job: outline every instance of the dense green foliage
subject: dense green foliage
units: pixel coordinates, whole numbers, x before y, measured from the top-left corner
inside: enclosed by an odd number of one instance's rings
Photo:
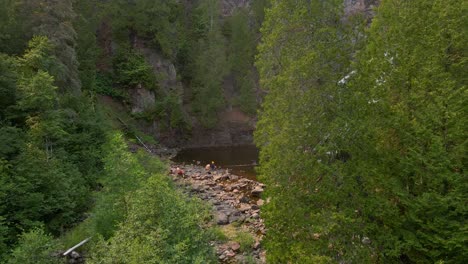
[[[253,11],[242,8],[234,9],[232,16],[220,18],[220,2],[213,0],[201,0],[197,5],[192,15],[191,22],[190,38],[186,41],[188,47],[186,52],[181,54],[185,56],[182,63],[187,65],[181,68],[186,70],[182,72],[189,81],[192,88],[193,102],[193,109],[198,116],[202,124],[207,127],[212,127],[216,124],[218,111],[226,106],[239,106],[242,111],[249,114],[255,114],[258,99],[256,92],[257,74],[253,65],[254,60],[257,32],[259,25],[263,20],[262,12],[267,1],[255,1]],[[228,85],[233,85],[233,91],[229,91]]]
[[[108,15],[112,20],[112,26],[114,33],[118,40],[124,43],[128,41],[129,37],[134,37],[138,36],[149,40],[153,46],[160,50],[164,55],[173,59],[178,50],[184,33],[183,22],[184,22],[183,15],[184,6],[179,1],[171,0],[167,1],[157,0],[143,0],[135,1],[119,0],[108,3],[104,6],[108,9]]]
[[[2,147],[0,153],[1,167],[0,172],[2,185],[0,206],[2,241],[5,245],[10,246],[16,243],[18,234],[43,225],[48,232],[59,234],[73,223],[79,220],[87,209],[91,198],[91,190],[96,186],[97,172],[100,168],[100,145],[104,139],[102,135],[103,128],[99,115],[93,110],[91,101],[84,97],[70,96],[66,94],[59,96],[52,72],[58,60],[53,54],[53,44],[45,37],[33,37],[24,55],[19,57],[2,56],[2,91],[5,96],[1,108],[2,109],[0,135]]]
[[[115,83],[122,87],[129,89],[139,87],[143,87],[147,89],[151,90],[156,88],[155,77],[152,72],[151,66],[145,61],[142,55],[132,50],[123,49],[116,53],[113,61],[114,75],[114,79]]]
[[[44,0],[40,1],[2,0],[0,4],[0,263],[55,263],[61,261],[54,256],[66,246],[71,246],[88,236],[96,236],[95,242],[90,244],[87,250],[93,257],[93,261],[105,261],[99,250],[108,248],[129,262],[143,249],[137,247],[126,253],[114,243],[129,233],[144,236],[150,232],[154,224],[159,230],[147,241],[137,238],[145,249],[154,248],[153,241],[163,242],[157,251],[151,251],[153,261],[160,259],[181,263],[210,262],[214,255],[208,243],[209,232],[201,228],[208,217],[207,208],[175,191],[165,175],[167,168],[161,161],[147,155],[129,153],[122,137],[113,133],[95,93],[109,94],[123,100],[127,99],[127,91],[141,87],[154,90],[159,96],[154,111],[161,122],[167,122],[167,127],[185,127],[184,113],[181,109],[181,94],[175,91],[163,92],[159,90],[157,76],[144,56],[129,43],[118,38],[126,28],[130,35],[138,33],[145,39],[155,35],[152,44],[173,60],[178,49],[176,38],[162,29],[180,33],[173,26],[182,20],[174,20],[173,15],[181,12],[179,3],[158,6],[152,1],[139,1],[142,5],[128,13],[131,17],[119,29],[114,10],[125,1],[108,3],[93,0],[71,1]],[[118,50],[108,59],[100,48],[96,33],[105,19],[113,20]],[[136,21],[135,27],[128,25],[142,10],[149,11],[145,20]],[[138,227],[138,220],[145,217],[152,226]],[[159,12],[166,14],[155,24],[148,25]],[[154,204],[154,211],[146,211],[146,204]]]
[[[51,254],[54,251],[60,250],[58,242],[54,240],[51,236],[46,234],[42,229],[38,228],[22,234],[19,240],[19,246],[14,249],[12,253],[10,258],[7,263],[10,264],[46,264],[63,263],[57,258],[52,257]]]
[[[66,239],[70,245],[76,243],[89,236],[96,237],[87,248],[89,255],[88,263],[161,263],[213,263],[214,253],[209,244],[210,234],[208,229],[202,229],[202,225],[209,219],[210,211],[195,199],[190,199],[185,195],[175,190],[170,180],[166,175],[168,168],[164,163],[144,152],[133,154],[128,152],[127,147],[121,134],[111,134],[108,141],[103,147],[104,173],[100,179],[103,188],[96,196],[96,205],[93,209],[89,218],[67,235]]]
[[[255,43],[254,39],[255,35],[252,31],[254,29],[249,26],[250,19],[248,14],[248,10],[240,10],[242,9],[236,11],[230,19],[229,23],[230,29],[230,43],[229,62],[231,70],[235,80],[235,85],[239,90],[239,94],[237,101],[243,111],[251,114],[255,113],[257,100],[255,93],[255,82],[253,65],[254,63],[254,51]]]
[[[190,125],[185,114],[179,115],[177,122],[173,122],[173,115],[162,116],[157,113],[163,105],[166,112],[184,113],[182,97],[184,93],[188,93],[189,104],[193,107],[186,109],[194,114],[203,126],[212,127],[216,125],[219,111],[225,108],[225,104],[239,106],[245,113],[254,114],[257,106],[256,85],[256,73],[253,66],[254,57],[255,37],[263,16],[261,11],[266,1],[259,1],[254,8],[255,16],[247,10],[234,10],[233,18],[221,16],[220,2],[211,0],[198,1],[190,5],[177,1],[108,1],[85,0],[75,2],[77,17],[73,22],[78,33],[78,46],[77,53],[80,60],[80,76],[86,88],[105,95],[109,95],[128,104],[132,89],[141,88],[155,91],[155,97],[172,104],[158,104],[157,109],[145,109],[145,113],[136,115],[136,118],[144,117],[148,121],[160,121],[165,129],[187,132]],[[183,83],[167,85],[167,77],[164,72],[158,72],[161,62],[175,65],[178,79]],[[226,95],[226,79],[230,77],[234,78],[234,91]],[[100,11],[93,10],[92,5],[100,7]],[[99,32],[98,38],[89,32]],[[179,96],[178,100],[172,100],[172,96]],[[229,33],[223,32],[223,28],[228,28]]]
[[[105,161],[106,175],[103,182],[104,188],[97,203],[96,210],[91,220],[95,222],[96,232],[110,239],[98,241],[92,252],[90,263],[158,263],[214,263],[214,255],[209,243],[209,234],[201,228],[201,224],[208,219],[210,214],[208,210],[195,200],[190,200],[175,190],[166,174],[167,168],[160,161],[140,152],[136,157],[126,151],[122,139],[117,137],[112,140],[112,144],[107,147],[108,154]]]
[[[208,127],[212,127],[216,124],[218,112],[224,103],[224,99],[222,85],[224,77],[227,73],[226,68],[225,40],[221,33],[220,23],[218,19],[219,15],[219,2],[214,0],[201,1],[197,11],[197,15],[195,24],[197,25],[197,34],[200,35],[195,48],[195,52],[192,89],[193,89],[193,107],[195,112],[199,114],[201,123]]]
[[[263,213],[268,230],[266,244],[268,261],[274,263],[437,263],[462,263],[466,257],[467,178],[464,171],[466,164],[466,138],[463,117],[466,107],[466,79],[462,73],[466,68],[466,18],[464,1],[410,1],[388,0],[382,2],[368,31],[364,29],[360,15],[344,17],[342,1],[273,1],[262,28],[263,38],[257,63],[263,88],[268,89],[256,133],[257,144],[261,147],[261,177],[268,185],[267,195],[272,201],[265,206]]]

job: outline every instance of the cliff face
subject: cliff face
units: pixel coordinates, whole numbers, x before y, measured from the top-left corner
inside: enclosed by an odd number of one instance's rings
[[[190,134],[181,134],[176,131],[162,131],[160,121],[140,121],[140,129],[146,133],[153,136],[160,142],[168,146],[183,147],[218,146],[253,144],[253,132],[255,128],[256,117],[248,116],[239,109],[228,104],[218,113],[218,123],[213,129],[207,129],[202,126],[192,113],[190,98],[190,87],[185,87],[178,75],[177,69],[173,63],[135,34],[130,37],[130,44],[143,55],[145,59],[152,68],[158,83],[159,90],[157,95],[152,91],[140,86],[130,91],[129,113],[142,113],[149,109],[154,109],[159,99],[158,96],[163,96],[173,92],[179,96],[177,104],[182,107],[185,117],[192,129]],[[98,32],[98,41],[103,51],[103,55],[98,64],[98,68],[103,71],[111,71],[112,67],[110,63],[112,56],[116,49],[116,44],[113,42],[110,25],[103,22]],[[380,0],[344,0],[344,19],[355,14],[364,14],[369,20],[373,17],[375,7],[379,4]],[[221,0],[222,16],[230,16],[236,8],[243,7],[249,8],[252,0]],[[223,86],[225,102],[230,102],[235,95],[232,82],[226,77]],[[191,1],[187,1],[186,5],[192,5]]]

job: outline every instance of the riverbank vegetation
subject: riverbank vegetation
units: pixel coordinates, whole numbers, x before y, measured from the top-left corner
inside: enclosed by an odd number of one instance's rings
[[[268,231],[265,241],[268,262],[274,263],[459,263],[468,258],[466,248],[467,189],[466,166],[466,79],[463,73],[466,69],[466,7],[463,1],[412,1],[386,0],[374,9],[375,16],[371,21],[361,13],[345,16],[342,1],[272,1],[272,6],[266,13],[257,63],[260,72],[261,84],[268,92],[261,111],[256,133],[256,141],[261,150],[261,178],[268,186],[267,195],[272,201],[262,209]]]

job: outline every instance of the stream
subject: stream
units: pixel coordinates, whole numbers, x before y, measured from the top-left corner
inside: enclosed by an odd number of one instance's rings
[[[256,176],[255,167],[258,162],[258,157],[259,153],[257,148],[253,145],[244,145],[242,146],[216,147],[188,148],[180,150],[172,160],[176,163],[183,164],[190,164],[204,166],[214,160],[216,167],[223,169],[228,169],[233,174],[253,180],[256,180]]]

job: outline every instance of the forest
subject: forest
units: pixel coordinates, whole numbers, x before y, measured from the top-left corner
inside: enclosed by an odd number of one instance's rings
[[[255,122],[254,142],[260,151],[258,178],[265,186],[260,216],[265,222],[266,234],[260,245],[266,252],[265,263],[464,263],[468,258],[468,179],[466,175],[466,131],[467,89],[468,3],[461,0],[196,0],[0,0],[0,263],[68,263],[61,253],[86,238],[93,237],[83,248],[86,263],[221,263],[211,243],[221,237],[219,229],[208,224],[212,219],[211,206],[179,189],[167,175],[170,169],[170,162],[136,146],[141,142],[163,148],[166,141],[185,142],[195,128],[210,131],[220,126],[220,113],[227,109],[236,108]]]

